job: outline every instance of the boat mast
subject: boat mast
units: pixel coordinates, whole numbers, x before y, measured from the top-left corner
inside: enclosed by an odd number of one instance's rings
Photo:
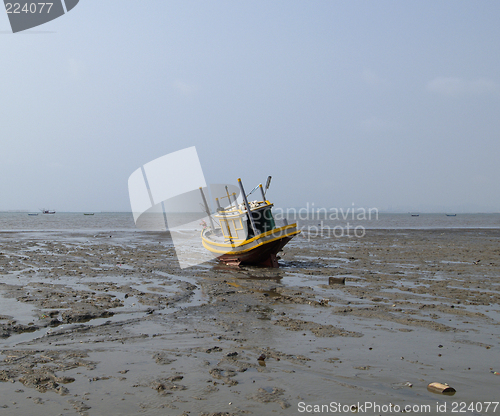
[[[273,176],[268,176],[265,189],[265,191],[266,193],[268,189],[269,189],[272,177]]]
[[[209,218],[212,230],[215,230],[214,223],[213,225],[212,217],[210,213],[209,207],[206,200],[202,187],[199,188],[202,197],[205,208],[205,210]]]
[[[264,204],[266,202],[266,198],[263,188],[262,184],[259,185],[263,200]]]
[[[228,187],[226,185],[225,188],[228,200],[229,206],[229,210],[232,209],[232,205],[231,196],[229,193]]]
[[[244,190],[243,185],[240,178],[238,178],[238,182],[243,198],[252,227],[252,228],[254,232],[254,236],[258,235],[256,226],[255,225],[253,217],[252,218],[250,207]]]

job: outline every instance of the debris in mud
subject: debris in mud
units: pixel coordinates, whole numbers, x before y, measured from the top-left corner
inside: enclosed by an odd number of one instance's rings
[[[345,282],[346,278],[344,277],[329,277],[329,281],[328,279],[329,285],[335,285],[339,284],[341,285],[345,285]]]
[[[457,392],[456,391],[455,389],[451,387],[446,383],[432,382],[434,383],[430,383],[427,387],[428,390],[434,393],[439,393],[449,395],[453,395]]]

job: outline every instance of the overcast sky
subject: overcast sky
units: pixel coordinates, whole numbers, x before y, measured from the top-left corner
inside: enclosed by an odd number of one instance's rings
[[[249,190],[272,174],[273,180],[268,197],[279,206],[347,207],[352,205],[406,211],[500,211],[500,2],[496,1],[171,1],[160,0],[122,1],[81,0],[73,10],[58,19],[28,31],[12,34],[6,12],[0,11],[0,140],[0,210],[49,208],[61,211],[130,211],[127,183],[132,171],[161,156],[193,145],[197,148],[207,183],[235,183],[240,176]]]

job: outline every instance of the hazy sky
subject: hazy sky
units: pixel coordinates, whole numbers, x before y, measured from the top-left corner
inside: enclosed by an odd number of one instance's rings
[[[240,176],[249,190],[272,174],[274,180],[267,196],[279,206],[347,207],[353,205],[385,209],[451,211],[500,211],[500,1],[200,1],[130,0],[116,1],[82,0],[69,14],[29,31],[12,34],[5,11],[0,9],[0,135],[0,210],[49,208],[64,211],[130,211],[127,183],[129,175],[142,165],[165,154],[195,145],[208,183],[235,183]]]

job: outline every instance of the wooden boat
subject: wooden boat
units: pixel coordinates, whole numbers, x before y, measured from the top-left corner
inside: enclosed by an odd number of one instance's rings
[[[43,209],[41,210],[43,214],[54,214],[57,213],[53,210],[49,210]]]
[[[446,216],[453,217],[454,217],[458,214],[446,214]]]
[[[37,213],[28,213],[29,216],[36,216],[39,214]]]
[[[201,234],[202,243],[205,248],[215,255],[218,260],[226,264],[235,265],[254,265],[272,267],[278,267],[277,254],[299,231],[296,223],[277,227],[271,211],[273,206],[266,198],[262,184],[253,189],[260,188],[262,199],[256,201],[248,202],[241,180],[238,181],[243,199],[243,203],[237,203],[235,194],[226,196],[231,204],[225,208],[220,207],[219,198],[215,198],[218,206],[216,214],[209,215],[210,226],[206,225]],[[200,189],[207,213],[209,212],[205,197],[201,188]],[[266,185],[266,192],[270,182],[270,176]]]

